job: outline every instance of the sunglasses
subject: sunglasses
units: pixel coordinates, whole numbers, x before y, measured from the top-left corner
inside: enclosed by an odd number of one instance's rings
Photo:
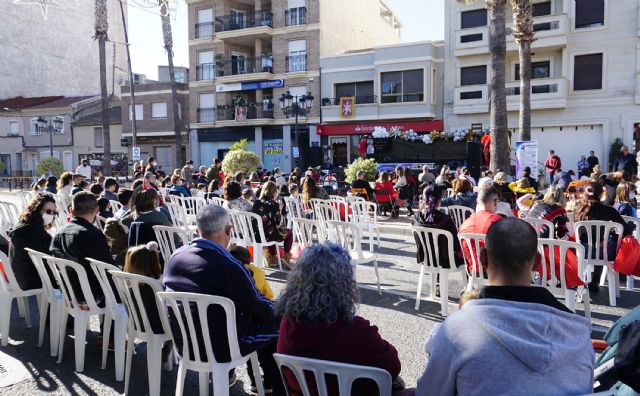
[[[48,210],[45,210],[45,213],[49,215],[53,215],[56,216],[58,215],[58,211],[50,209],[46,209]]]

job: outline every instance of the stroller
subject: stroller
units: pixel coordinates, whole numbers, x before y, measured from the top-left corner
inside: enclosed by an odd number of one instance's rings
[[[397,193],[393,190],[390,191],[388,188],[381,187],[380,188],[376,182],[375,194],[378,207],[378,214],[383,215],[381,214],[385,213],[389,211],[392,218],[398,218],[399,214],[399,208],[396,204],[397,197]]]

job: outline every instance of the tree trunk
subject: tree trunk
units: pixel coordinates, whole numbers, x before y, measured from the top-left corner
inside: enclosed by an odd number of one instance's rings
[[[495,172],[498,168],[510,174],[510,152],[508,131],[507,108],[506,104],[505,71],[506,42],[505,29],[505,10],[506,0],[492,0],[487,2],[487,6],[491,14],[490,31],[491,73],[491,98],[490,102],[491,136],[491,151],[490,156],[491,158],[490,169]]]
[[[172,96],[173,122],[175,137],[175,155],[176,161],[175,168],[179,168],[186,162],[182,155],[181,121],[179,115],[179,110],[176,85],[173,60],[172,39],[172,31],[170,21],[168,2],[165,0],[159,0],[162,25],[164,40],[164,47],[167,52],[169,73]]]
[[[111,146],[110,137],[109,114],[109,100],[107,88],[106,63],[106,42],[108,38],[107,31],[108,33],[107,5],[106,0],[96,0],[95,5],[95,34],[94,38],[98,40],[100,71],[101,105],[101,118],[103,134],[103,175],[111,175]]]
[[[519,136],[521,141],[527,141],[531,140],[531,64],[531,42],[524,40],[519,43],[520,78],[520,97],[519,120]]]

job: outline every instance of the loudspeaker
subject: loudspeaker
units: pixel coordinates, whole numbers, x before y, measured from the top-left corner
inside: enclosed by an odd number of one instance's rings
[[[479,180],[480,176],[480,170],[482,158],[482,144],[475,142],[467,142],[467,166],[469,169],[471,175],[474,179]]]

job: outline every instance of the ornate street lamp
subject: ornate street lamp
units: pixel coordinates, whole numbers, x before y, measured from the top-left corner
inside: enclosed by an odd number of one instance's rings
[[[299,152],[299,146],[298,123],[299,117],[303,117],[308,118],[311,111],[314,99],[310,92],[308,94],[300,96],[292,96],[289,90],[285,93],[283,93],[279,99],[280,107],[286,118],[295,117],[294,132],[294,139],[295,148],[298,150],[298,154],[295,158],[295,163],[296,167],[299,166],[300,153]]]

